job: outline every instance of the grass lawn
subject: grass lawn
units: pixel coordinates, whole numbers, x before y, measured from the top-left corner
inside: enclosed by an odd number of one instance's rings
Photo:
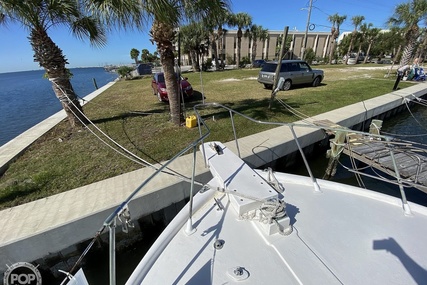
[[[87,129],[71,132],[66,121],[62,123],[35,142],[17,161],[13,163],[0,179],[0,209],[13,206],[52,195],[137,169],[143,166],[128,159],[109,148]],[[97,127],[127,149],[151,163],[167,160],[198,136],[197,128],[176,127],[169,122],[169,105],[158,101],[151,88],[151,78],[146,78],[118,82],[86,105],[84,111]],[[386,70],[355,69],[351,66],[333,67],[323,66],[318,68],[325,70],[325,79],[319,87],[296,87],[286,92],[280,91],[277,96],[295,109],[309,116],[315,115],[391,92],[396,77],[384,78]],[[282,122],[295,121],[299,119],[287,111],[277,102],[268,110],[271,91],[266,89],[255,80],[260,69],[244,69],[202,73],[202,81],[199,73],[185,73],[195,90],[194,98],[185,104],[187,116],[193,114],[192,107],[202,101],[202,90],[207,102],[217,102],[228,106],[258,120]],[[233,139],[228,120],[214,110],[206,111],[202,114],[208,119],[212,134],[209,139],[215,140],[228,141]],[[236,127],[241,137],[270,128],[263,125],[245,127],[242,121],[236,119]],[[401,82],[399,87],[404,88],[414,83]],[[88,127],[99,134],[93,125]]]

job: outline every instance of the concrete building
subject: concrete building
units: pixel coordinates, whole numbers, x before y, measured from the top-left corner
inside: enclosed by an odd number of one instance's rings
[[[256,52],[255,59],[259,59],[272,60],[277,58],[279,53],[278,44],[279,38],[283,33],[283,31],[278,31],[270,30],[268,39],[264,41],[258,41]],[[324,57],[328,55],[331,38],[331,34],[327,32],[309,32],[307,35],[307,44],[306,48],[313,48],[317,57]],[[228,30],[223,39],[218,41],[218,54],[219,58],[231,58],[234,62],[237,57],[237,30]],[[288,31],[288,37],[292,38],[290,51],[292,52],[292,57],[299,58],[301,54],[304,40],[305,32],[295,31]],[[251,59],[252,53],[252,42],[248,38],[242,37],[241,50],[241,58],[248,57]],[[209,56],[209,57],[213,57],[211,50]]]

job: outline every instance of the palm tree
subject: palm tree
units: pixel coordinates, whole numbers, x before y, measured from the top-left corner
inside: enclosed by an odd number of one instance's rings
[[[257,53],[256,51],[257,49],[257,45],[259,41],[264,41],[268,38],[269,34],[267,29],[265,29],[260,25],[253,24],[250,27],[245,33],[244,36],[249,38],[252,42],[251,59],[252,64],[255,61]]]
[[[347,55],[345,64],[347,64],[350,57],[350,54],[353,48],[354,42],[358,33],[358,28],[365,19],[365,17],[363,16],[355,16],[351,19],[354,26],[354,29],[351,36],[351,39],[348,51],[347,50]],[[356,60],[357,62],[357,57]]]
[[[404,48],[403,55],[400,61],[399,67],[409,64],[413,55],[414,50],[416,46],[417,40],[420,35],[420,29],[418,24],[422,21],[426,21],[427,11],[427,0],[412,0],[411,2],[399,4],[395,9],[394,15],[387,22],[392,26],[401,28],[404,35],[405,40],[406,44]]]
[[[218,28],[218,46],[220,47],[221,53],[221,61],[224,66],[226,58],[225,51],[225,47],[224,43],[226,34],[227,34],[228,30],[223,28],[222,23]],[[227,13],[227,16],[226,21],[228,21],[229,16]],[[226,23],[227,22],[223,23],[226,24]]]
[[[228,7],[227,0],[201,0],[196,2],[184,0],[165,0],[161,1],[155,0],[145,0],[143,5],[148,17],[153,18],[153,23],[150,32],[153,41],[156,42],[163,68],[166,86],[169,100],[171,120],[175,125],[180,125],[184,120],[181,110],[181,106],[177,80],[174,71],[175,52],[174,42],[179,24],[185,20],[199,20],[214,15],[227,12]]]
[[[377,38],[380,32],[380,29],[378,28],[370,28],[370,25],[368,25],[366,33],[366,40],[368,43],[368,47],[366,52],[364,61],[363,62],[364,64],[368,62],[367,61],[370,55],[370,51],[373,44]]]
[[[217,70],[220,66],[219,62],[218,49],[221,48],[221,55],[222,63],[224,63],[224,60],[222,51],[223,43],[222,41],[224,33],[223,25],[224,25],[229,21],[230,15],[229,13],[222,13],[217,15],[213,15],[210,17],[203,19],[203,23],[205,27],[209,32],[209,42],[210,42],[214,59]]]
[[[68,63],[62,51],[52,40],[48,34],[48,29],[52,26],[59,23],[67,25],[80,37],[85,36],[85,33],[89,35],[91,42],[95,44],[105,44],[105,39],[104,30],[97,19],[93,17],[85,15],[84,11],[81,11],[76,1],[24,1],[2,0],[0,3],[0,10],[3,15],[1,24],[5,24],[7,20],[21,23],[25,28],[29,30],[29,40],[34,52],[34,61],[38,62],[40,66],[44,68],[48,79],[52,82],[52,86],[56,96],[60,101],[67,114],[70,123],[72,127],[80,124],[79,120],[86,121],[81,114],[82,108],[79,102],[70,82],[71,72],[64,66]]]
[[[84,2],[76,0],[30,0],[26,1],[14,0],[0,0],[0,24],[4,24],[8,21],[21,23],[29,32],[29,40],[34,53],[34,61],[44,68],[47,78],[52,82],[52,86],[56,96],[60,101],[67,115],[70,125],[74,127],[86,122],[82,109],[70,81],[71,73],[66,67],[68,62],[61,49],[53,42],[48,33],[49,29],[60,26],[68,27],[74,36],[80,39],[89,38],[91,45],[102,46],[106,44],[105,27],[117,20],[124,24],[129,20],[138,25],[141,21],[140,14],[133,11],[140,11],[140,5],[130,12],[125,5],[132,1],[108,1]],[[100,16],[103,11],[107,11],[101,18]]]
[[[332,64],[332,60],[333,60],[336,47],[336,39],[339,37],[340,31],[339,29],[342,23],[346,20],[347,16],[341,16],[336,13],[336,14],[328,16],[328,21],[332,22],[331,33],[331,43],[329,59],[329,64]]]
[[[235,14],[231,14],[228,25],[236,27],[238,28],[237,35],[237,53],[236,66],[238,67],[240,66],[241,52],[241,40],[243,35],[243,31],[242,30],[249,28],[249,27],[252,23],[252,18],[249,14],[245,13],[239,13]]]
[[[141,52],[141,60],[143,63],[152,62],[154,57],[155,56],[151,54],[148,49],[142,49]]]
[[[360,33],[359,31],[358,36],[359,44],[357,57],[358,56],[362,53],[362,45],[366,42],[367,42],[368,35],[370,30],[373,25],[372,23],[364,23],[360,25]]]
[[[184,53],[188,53],[191,59],[192,67],[195,72],[200,72],[200,64],[199,60],[200,56],[201,45],[205,43],[208,37],[205,27],[201,22],[194,22],[184,26],[180,27],[181,41],[181,45]]]
[[[424,29],[420,38],[422,38],[422,44],[419,45],[416,53],[415,58],[424,58],[424,53],[426,49],[427,45],[427,31]]]
[[[138,58],[140,53],[138,49],[132,48],[130,52],[130,56],[132,60],[133,58],[135,61],[136,66],[138,63]]]

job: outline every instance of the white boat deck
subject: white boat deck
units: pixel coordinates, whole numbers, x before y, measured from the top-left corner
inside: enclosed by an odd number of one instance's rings
[[[337,183],[319,180],[319,185],[322,192],[315,192],[311,180],[306,177],[279,173],[275,175],[285,188],[284,199],[287,205],[286,209],[293,228],[292,233],[288,236],[277,233],[269,236],[257,225],[258,221],[241,219],[232,205],[233,195],[211,190],[195,195],[195,210],[197,204],[206,201],[193,215],[193,223],[196,231],[190,235],[185,234],[185,220],[179,218],[171,223],[170,227],[177,226],[176,235],[163,251],[157,242],[147,254],[127,284],[140,284],[144,272],[150,270],[141,284],[425,284],[427,277],[427,247],[424,240],[427,235],[427,208],[411,203],[412,215],[405,215],[399,199],[375,192]],[[240,159],[223,146],[222,164],[230,176],[214,179],[210,183],[222,187],[225,180],[240,179],[247,175],[260,175],[266,177],[266,172],[253,171],[242,166],[230,171],[232,165],[242,165]],[[240,277],[231,273],[238,267],[244,268]],[[222,248],[214,248],[216,240],[224,241]],[[153,253],[162,255],[154,263]],[[220,209],[213,197],[225,208]],[[220,169],[218,163],[210,168]],[[164,233],[172,239],[171,232]],[[189,211],[185,208],[181,216]]]

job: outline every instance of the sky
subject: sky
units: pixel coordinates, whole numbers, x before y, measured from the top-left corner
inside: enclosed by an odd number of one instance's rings
[[[133,47],[139,50],[147,49],[152,53],[157,49],[151,42],[148,34],[150,27],[146,27],[144,31],[130,31],[116,30],[108,34],[106,46],[100,48],[91,46],[89,41],[83,41],[72,36],[69,30],[61,27],[48,30],[50,37],[62,50],[69,63],[67,68],[101,66],[111,64],[115,65],[128,64],[134,62],[130,57],[130,51]],[[354,30],[351,20],[353,16],[365,16],[365,23],[372,23],[374,27],[387,29],[386,20],[393,15],[396,5],[410,1],[408,0],[313,0],[313,6],[310,20],[310,24],[314,24],[314,32],[330,32],[331,23],[327,19],[329,15],[337,14],[348,16],[346,20],[341,27],[341,32]],[[251,15],[253,23],[264,27],[270,30],[283,30],[287,25],[290,30],[305,31],[307,23],[309,0],[230,0],[232,13],[244,12]],[[33,61],[33,53],[28,38],[28,32],[19,24],[10,23],[6,26],[0,26],[0,73],[40,69],[39,65]]]

